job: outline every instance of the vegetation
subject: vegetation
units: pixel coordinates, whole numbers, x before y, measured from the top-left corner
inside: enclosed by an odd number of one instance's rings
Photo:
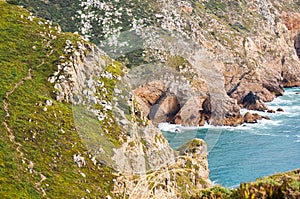
[[[36,18],[23,8],[0,1],[0,122],[0,198],[105,198],[109,195],[115,197],[112,193],[114,176],[112,169],[92,160],[91,151],[87,150],[83,142],[82,134],[78,133],[76,125],[80,125],[82,131],[90,132],[94,139],[89,139],[95,148],[98,141],[103,142],[107,139],[116,146],[120,144],[118,137],[122,129],[110,124],[114,112],[108,111],[108,120],[101,121],[103,126],[107,126],[108,134],[98,137],[99,129],[85,128],[91,126],[96,128],[99,121],[78,108],[86,120],[74,121],[72,106],[67,103],[58,102],[54,100],[53,85],[48,82],[48,77],[54,73],[60,56],[64,54],[65,41],[70,39],[73,43],[83,40],[76,34],[62,33],[57,25],[44,19]],[[222,187],[216,187],[199,192],[190,198],[280,198],[284,197],[297,198],[300,194],[300,187],[299,180],[300,170],[284,173],[258,180],[252,183],[241,184],[239,188],[233,190]],[[63,29],[72,32],[77,29],[75,17],[75,23],[68,23],[75,16],[78,9],[79,1],[48,1],[10,0],[9,2],[22,5],[42,17],[54,20],[63,25]],[[207,1],[204,6],[207,9],[211,9],[213,14],[225,12],[228,6],[221,2]],[[108,91],[108,95],[102,96],[106,101],[111,101],[114,88],[118,82],[114,79],[110,80],[101,77]],[[115,62],[104,70],[116,76],[123,75],[120,64]],[[167,63],[178,70],[186,62],[180,57],[173,57]],[[141,17],[150,17],[151,7],[146,9],[138,9],[141,13],[135,13]],[[188,183],[188,175],[177,179],[181,182],[183,187]],[[137,50],[128,58],[140,57],[141,52]],[[129,108],[125,101],[120,101],[125,110]],[[240,24],[234,24],[232,28],[243,29]],[[132,113],[128,110],[125,114],[129,120]],[[143,63],[144,60],[137,60],[135,64]],[[190,197],[183,190],[184,198]],[[80,161],[75,161],[73,157],[80,157]],[[47,101],[52,101],[51,105],[47,105]],[[121,5],[127,1],[120,1]],[[134,142],[129,144],[135,146]],[[247,29],[250,24],[246,24]],[[91,123],[96,125],[86,125]]]
[[[0,121],[5,121],[0,123],[0,170],[1,174],[0,181],[0,194],[1,198],[87,198],[104,198],[111,193],[113,176],[111,169],[91,161],[90,157],[77,132],[74,124],[71,104],[56,102],[53,98],[53,86],[46,80],[55,71],[59,56],[64,54],[63,50],[67,39],[74,42],[80,39],[77,35],[66,33],[61,33],[58,27],[45,20],[33,17],[30,13],[19,7],[0,2],[0,64],[1,68],[0,79]],[[79,167],[74,161],[74,155],[79,155],[84,158],[85,166]],[[46,107],[46,100],[52,100],[53,104]],[[4,104],[5,100],[8,104],[8,118]],[[16,84],[22,82],[22,78],[24,82],[14,89]],[[30,72],[32,77],[24,80]],[[13,91],[8,97],[7,92]],[[4,125],[6,120],[8,128]],[[13,140],[11,134],[15,136]]]
[[[257,182],[246,183],[242,183],[238,188],[234,189],[230,189],[222,187],[217,186],[200,192],[196,195],[190,198],[195,199],[215,199],[220,198],[225,199],[229,198],[244,199],[260,198],[269,199],[290,198],[297,199],[300,195],[300,178],[299,180],[300,173],[300,169],[291,172],[283,173],[278,174],[264,178],[257,179]]]

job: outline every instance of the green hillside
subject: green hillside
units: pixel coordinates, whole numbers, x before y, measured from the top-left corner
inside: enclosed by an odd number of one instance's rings
[[[48,21],[33,17],[30,13],[19,7],[0,2],[0,64],[1,68],[0,79],[0,130],[1,134],[0,145],[0,194],[1,198],[51,198],[103,198],[107,196],[111,189],[113,175],[111,170],[102,166],[96,165],[90,160],[86,150],[81,141],[74,124],[71,105],[53,100],[53,86],[46,80],[55,71],[59,56],[64,55],[63,51],[67,39],[75,42],[81,39],[77,35],[59,32],[59,26],[53,25]],[[72,157],[80,154],[85,160],[86,166],[79,168]],[[47,100],[52,100],[53,104],[45,109]]]
[[[84,42],[80,36],[76,34],[62,32],[58,25],[44,19],[35,17],[23,8],[0,0],[0,133],[0,198],[14,199],[21,198],[52,198],[56,199],[75,198],[126,198],[126,196],[115,196],[113,192],[116,175],[112,169],[100,163],[95,164],[90,153],[83,143],[74,120],[72,107],[70,103],[59,102],[55,100],[54,85],[47,80],[56,70],[62,56],[68,59],[70,55],[64,51],[66,44],[70,42],[75,45],[77,41]],[[284,174],[280,174],[258,180],[252,183],[241,184],[239,188],[232,190],[222,187],[216,187],[205,190],[196,190],[197,194],[189,196],[185,194],[185,198],[250,198],[300,198],[300,174],[298,170]],[[78,2],[71,3],[67,1],[52,1],[50,6],[44,1],[21,1],[28,9],[34,11],[33,5],[42,7],[40,12],[35,11],[39,16],[54,19],[63,26],[65,30],[73,31],[76,26],[72,23],[68,23],[68,18],[61,17],[63,12],[53,15],[53,9],[58,10],[69,6],[67,13],[73,16]],[[102,124],[109,131],[105,136],[116,145],[119,144],[119,130],[108,122],[104,120]],[[111,93],[114,89],[115,80],[110,80],[104,85],[110,95],[101,97],[111,100]],[[115,68],[108,66],[106,70],[121,75],[120,64],[114,64]],[[182,188],[186,185],[184,181],[177,184],[184,184],[177,188],[184,192]],[[156,187],[165,187],[164,183],[158,182]],[[223,6],[218,4],[220,8],[212,8],[216,13]],[[113,118],[113,113],[108,111],[109,119]],[[81,130],[91,131],[92,129],[85,129],[83,122]],[[147,143],[140,139],[144,148]],[[16,4],[21,3],[15,0],[10,2]],[[144,123],[137,118],[135,122]],[[131,142],[133,150],[136,143]],[[147,8],[142,14],[147,15]],[[151,182],[150,187],[154,186],[155,182]],[[129,111],[125,116],[130,118]],[[128,104],[123,105],[128,108]]]

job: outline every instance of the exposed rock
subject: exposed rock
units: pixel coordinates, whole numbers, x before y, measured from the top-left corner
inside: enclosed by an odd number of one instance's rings
[[[151,107],[155,105],[157,108],[157,105],[155,104],[161,103],[161,99],[166,96],[167,87],[165,86],[161,80],[156,80],[140,86],[133,91],[135,100],[138,102],[140,108],[145,116],[149,116],[150,111]]]
[[[80,168],[86,165],[86,163],[84,157],[79,154],[77,155],[78,154],[74,154],[73,157],[74,162],[77,163],[78,167]]]
[[[143,85],[136,89],[134,91],[135,96],[139,97],[141,99],[147,104],[150,106],[154,105],[162,96],[166,91],[167,89],[163,83],[162,81],[158,80],[149,83],[145,85]]]
[[[109,60],[104,59],[105,55],[100,49],[93,45],[86,43],[77,42],[76,44],[72,44],[69,40],[67,40],[65,49],[71,49],[73,50],[66,52],[71,55],[68,60],[63,56],[60,57],[60,62],[57,66],[57,71],[47,80],[54,84],[54,88],[56,89],[56,100],[61,101],[70,102],[74,104],[80,104],[86,101],[89,103],[95,103],[96,99],[94,94],[96,90],[96,83],[93,78],[94,76],[100,77],[103,67],[107,65]]]
[[[176,115],[174,119],[174,123],[176,124],[180,124],[184,126],[203,126],[205,123],[205,119],[204,117],[202,105],[205,100],[205,98],[203,97],[195,97],[193,98],[192,98],[187,101]]]
[[[178,112],[180,109],[180,105],[178,100],[176,96],[174,96],[170,95],[172,96],[167,96],[163,99],[157,104],[153,105],[150,110],[149,117],[149,118],[156,126],[158,123],[165,122],[171,122],[171,121]]]
[[[246,107],[249,110],[255,110],[264,111],[268,109],[262,100],[260,100],[260,97],[256,95],[256,94],[251,91],[243,98],[243,99],[242,103],[245,109]]]
[[[298,30],[300,27],[300,15],[297,13],[292,13],[282,12],[281,16],[283,21],[283,22],[289,31],[290,30]]]
[[[53,103],[52,100],[46,100],[46,106],[52,106]]]
[[[244,119],[246,123],[257,123],[257,121],[262,119],[263,117],[256,113],[250,114],[252,113],[248,112],[244,115]]]
[[[191,171],[190,176],[191,180],[197,187],[201,187],[204,188],[209,187],[211,183],[209,179],[209,174],[207,156],[207,147],[204,141],[205,140],[198,139],[194,139],[182,146],[178,149],[179,153],[179,157],[182,161],[184,157],[185,162],[179,161],[175,162],[181,166],[182,167],[189,165],[188,167],[190,167]],[[192,161],[189,163],[187,162]],[[205,183],[202,182],[204,181]]]
[[[275,111],[271,109],[267,110],[268,113],[275,113]]]
[[[219,125],[236,126],[240,124],[244,123],[244,121],[243,117],[240,113],[240,107],[237,105],[236,100],[232,99],[228,97],[223,98],[219,98],[219,100],[213,103],[211,101],[211,97],[208,97],[203,103],[203,112],[208,119],[209,123],[215,125]]]
[[[128,198],[181,198],[183,193],[195,194],[197,190],[207,188],[211,186],[211,182],[208,178],[209,173],[208,166],[206,145],[204,141],[199,139],[194,139],[178,149],[179,153],[175,162],[146,175],[134,176],[126,175],[122,175],[118,177],[115,183],[115,192],[123,196],[124,195],[131,196]]]
[[[281,108],[279,108],[275,111],[282,112],[283,112],[285,111]]]

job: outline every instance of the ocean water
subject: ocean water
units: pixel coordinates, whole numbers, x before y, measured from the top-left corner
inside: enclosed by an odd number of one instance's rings
[[[207,142],[209,154],[208,157],[210,173],[210,178],[214,183],[229,187],[236,187],[242,182],[254,181],[255,179],[276,173],[283,172],[295,169],[300,168],[300,94],[295,93],[300,92],[300,88],[287,88],[285,92],[284,96],[279,97],[270,103],[268,103],[269,108],[276,110],[280,107],[285,112],[268,113],[258,112],[262,115],[270,116],[271,120],[263,120],[256,124],[248,124],[235,127],[215,127],[207,125],[199,128],[193,127],[185,128],[177,125],[161,124],[160,128],[172,147],[175,149],[194,138],[202,138]],[[245,113],[246,109],[241,111]]]

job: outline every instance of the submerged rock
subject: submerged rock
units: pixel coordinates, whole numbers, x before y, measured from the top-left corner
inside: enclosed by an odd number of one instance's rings
[[[279,108],[275,111],[279,112],[283,112],[285,111],[281,108]]]

